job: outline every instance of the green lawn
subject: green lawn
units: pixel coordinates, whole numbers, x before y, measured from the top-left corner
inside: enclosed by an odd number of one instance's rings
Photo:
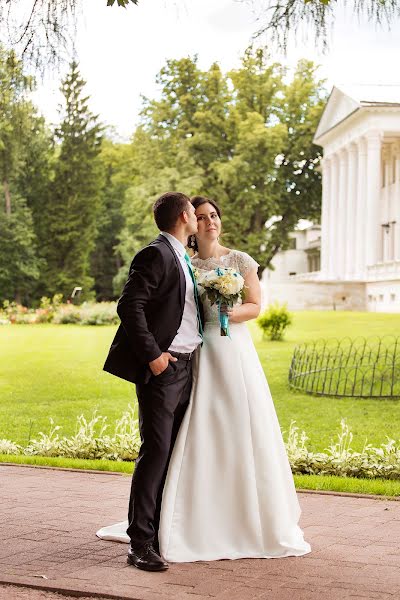
[[[95,408],[111,422],[122,414],[129,403],[133,403],[135,398],[133,386],[102,371],[102,366],[116,327],[87,327],[68,325],[0,326],[0,436],[24,445],[41,430],[49,430],[49,417],[63,427],[63,433],[74,433],[78,414],[89,416]],[[298,343],[316,338],[392,334],[400,329],[400,315],[345,312],[299,312],[294,314],[294,325],[289,329],[285,342],[266,342],[261,340],[261,334],[254,323],[250,324],[258,352],[270,385],[282,429],[287,430],[292,419],[310,436],[310,449],[323,450],[338,430],[341,418],[346,418],[354,434],[353,448],[361,449],[366,438],[376,446],[386,440],[386,435],[400,439],[400,405],[398,400],[339,399],[314,397],[291,391],[287,384],[287,375],[293,348]]]

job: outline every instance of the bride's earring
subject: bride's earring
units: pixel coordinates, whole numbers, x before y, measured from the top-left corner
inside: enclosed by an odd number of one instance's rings
[[[196,244],[196,240],[195,235],[191,235],[190,238],[189,243],[189,247],[193,249],[194,249]]]

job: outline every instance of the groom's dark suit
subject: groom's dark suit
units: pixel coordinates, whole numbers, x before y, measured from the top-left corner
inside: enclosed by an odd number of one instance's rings
[[[105,370],[119,377],[135,383],[138,397],[140,429],[142,443],[133,476],[128,518],[129,522],[128,533],[134,546],[139,546],[157,537],[162,491],[169,460],[178,431],[189,401],[192,382],[192,361],[184,356],[173,362],[158,376],[153,375],[148,364],[168,350],[176,335],[181,323],[185,304],[186,278],[176,253],[165,236],[159,235],[157,239],[139,252],[134,258],[130,268],[129,277],[117,306],[117,310],[121,323],[112,344],[104,366]]]

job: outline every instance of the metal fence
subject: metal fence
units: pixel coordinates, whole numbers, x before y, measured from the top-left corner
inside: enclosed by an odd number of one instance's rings
[[[400,398],[400,336],[387,336],[379,337],[375,336],[367,338],[362,337],[337,339],[323,339],[302,344],[295,347],[289,371],[289,385],[294,388],[310,394],[341,397],[390,398]]]

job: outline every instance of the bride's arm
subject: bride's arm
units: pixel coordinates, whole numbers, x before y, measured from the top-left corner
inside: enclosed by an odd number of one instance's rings
[[[259,315],[261,307],[261,291],[260,282],[258,278],[256,269],[252,269],[245,275],[245,284],[246,288],[244,300],[242,304],[228,309],[229,320],[233,323],[238,323],[253,319]]]

